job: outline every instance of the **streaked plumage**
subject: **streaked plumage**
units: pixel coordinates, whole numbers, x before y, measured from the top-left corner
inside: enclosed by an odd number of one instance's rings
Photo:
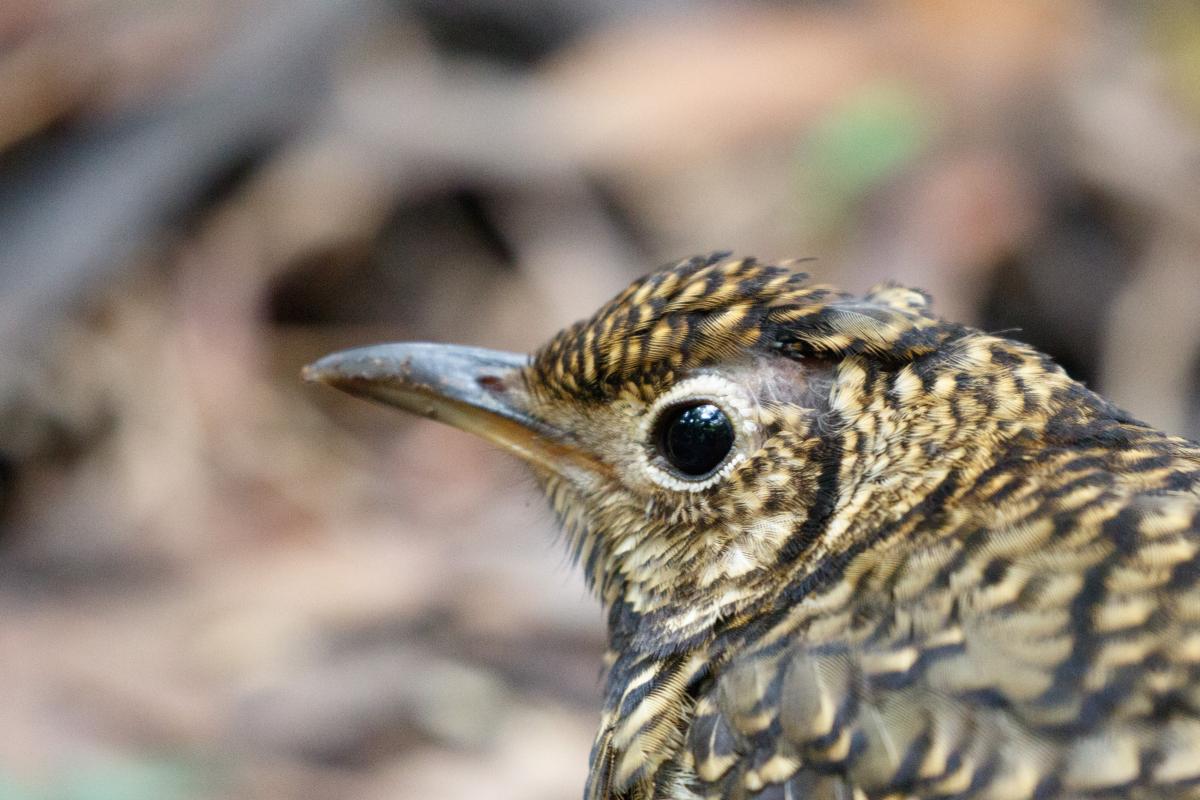
[[[919,291],[885,286],[857,299],[808,282],[789,268],[715,256],[690,260],[636,282],[587,321],[563,331],[529,360],[470,351],[387,346],[333,356],[311,367],[314,378],[482,433],[530,460],[564,526],[570,546],[607,610],[610,639],[606,699],[585,793],[590,800],[714,797],[792,800],[819,798],[1200,798],[1200,447],[1140,423],[1072,380],[1045,355],[1020,343],[936,319]],[[663,460],[660,427],[671,410],[703,401],[727,415],[735,443],[719,468],[705,477],[681,475]]]

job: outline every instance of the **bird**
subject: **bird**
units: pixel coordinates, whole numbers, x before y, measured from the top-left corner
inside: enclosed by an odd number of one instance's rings
[[[1200,798],[1200,446],[1142,423],[1072,378],[1049,357],[1025,343],[938,318],[925,292],[886,283],[858,297],[809,280],[794,261],[768,262],[716,253],[683,260],[634,282],[590,318],[564,329],[530,356],[440,343],[383,344],[334,353],[305,368],[305,378],[476,433],[527,462],[561,523],[564,540],[604,609],[608,638],[601,718],[584,787],[585,800],[767,800]]]

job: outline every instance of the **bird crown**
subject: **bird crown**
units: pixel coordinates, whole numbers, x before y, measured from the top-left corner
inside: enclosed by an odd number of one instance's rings
[[[791,355],[829,357],[863,354],[899,363],[931,351],[956,328],[931,317],[927,294],[891,284],[878,287],[859,299],[822,284],[810,284],[806,273],[793,271],[798,260],[766,265],[752,258],[732,259],[724,252],[686,259],[672,268],[652,273],[631,284],[589,319],[566,328],[535,354],[533,368],[538,388],[562,397],[604,400],[625,389],[653,393],[687,370],[736,355],[741,350],[776,347]]]

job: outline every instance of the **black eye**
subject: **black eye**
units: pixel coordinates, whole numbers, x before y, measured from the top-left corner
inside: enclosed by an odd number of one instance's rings
[[[658,447],[663,457],[686,478],[704,478],[723,462],[734,444],[735,436],[732,424],[723,411],[714,404],[704,403],[695,405],[677,407],[666,412],[660,422],[658,440]]]

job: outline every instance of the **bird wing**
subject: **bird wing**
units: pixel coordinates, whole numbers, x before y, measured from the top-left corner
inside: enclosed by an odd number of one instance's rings
[[[749,632],[696,701],[680,762],[696,774],[702,797],[784,800],[821,797],[1107,797],[1170,798],[1200,796],[1200,500],[1193,494],[1160,492],[1048,515],[930,543],[897,556],[895,547],[870,550],[855,558],[835,587]]]

